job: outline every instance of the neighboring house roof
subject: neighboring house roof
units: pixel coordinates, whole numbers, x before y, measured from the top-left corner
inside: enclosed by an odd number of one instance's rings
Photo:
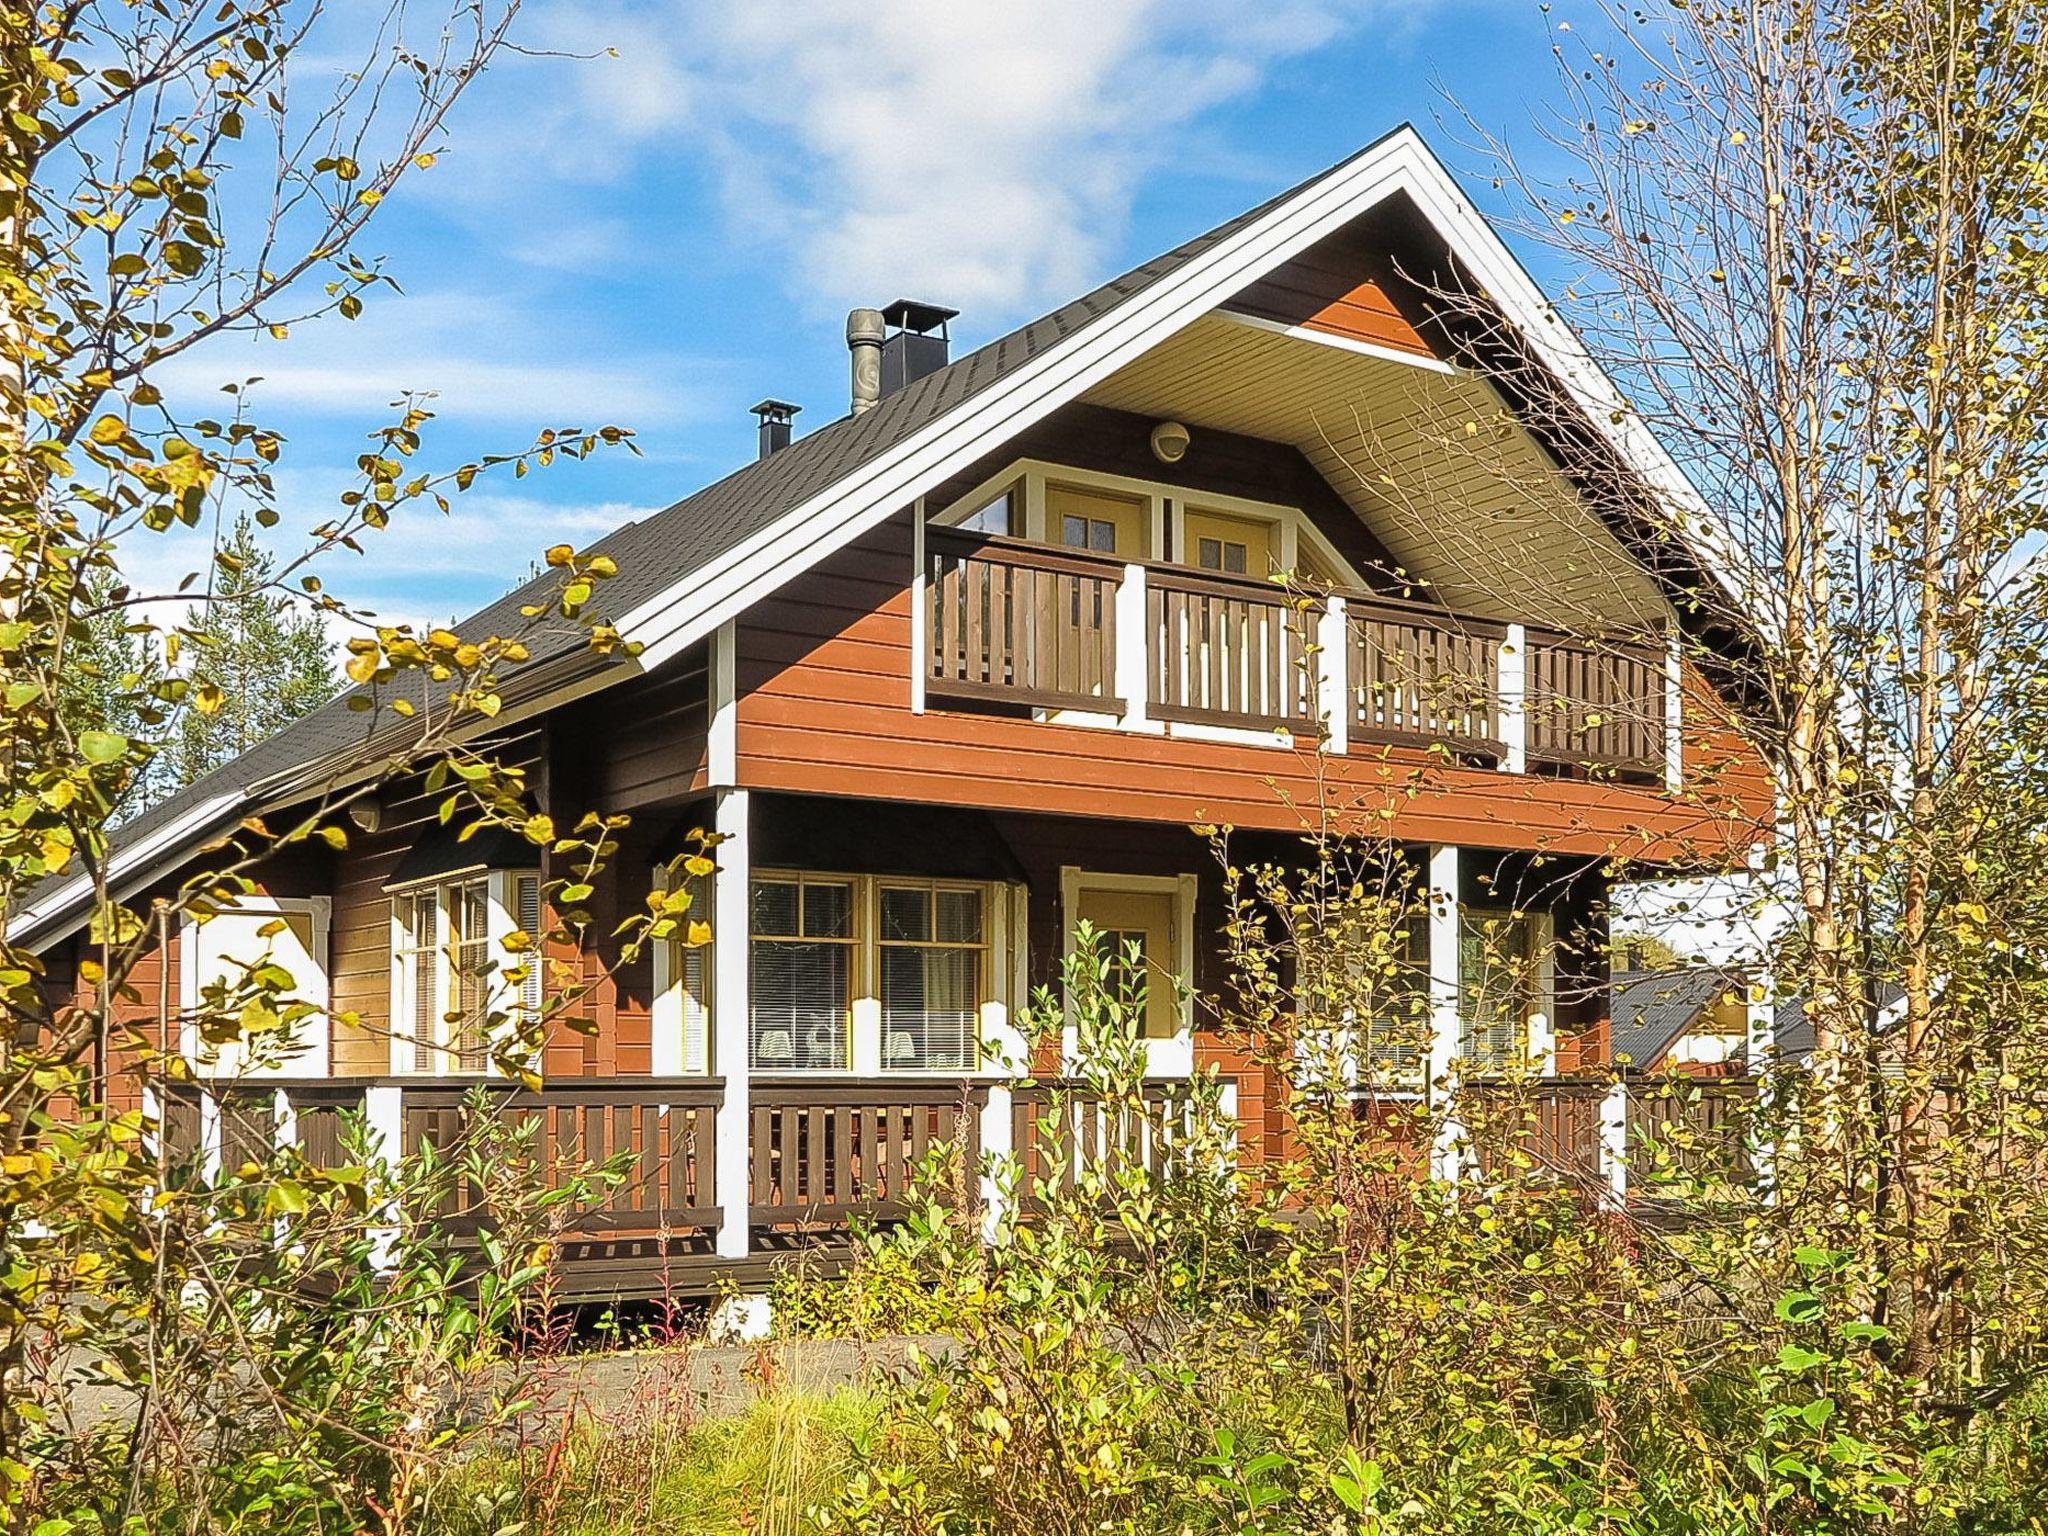
[[[1396,197],[1408,198],[1606,442],[1624,469],[1686,509],[1698,533],[1698,566],[1735,592],[1732,564],[1715,522],[1679,470],[1414,131],[1403,126],[1317,176],[884,398],[862,415],[841,418],[650,517],[625,525],[593,546],[619,566],[599,597],[624,636],[642,647],[637,663],[598,660],[570,633],[535,642],[520,685],[528,699],[607,670],[622,679],[659,665],[1006,438],[1037,422],[1315,242]],[[120,830],[109,876],[118,895],[130,892],[248,811],[343,780],[404,741],[384,711],[349,711],[345,697],[310,715]],[[82,920],[90,885],[76,875],[35,891],[10,924],[14,941],[32,946],[58,937]],[[549,573],[498,600],[460,625],[470,633],[526,634],[522,606],[546,602],[560,576]]]
[[[1614,1058],[1626,1057],[1630,1065],[1639,1070],[1652,1070],[1717,1001],[1731,992],[1739,996],[1747,986],[1746,974],[1737,967],[1697,966],[1667,970],[1617,973],[1613,979],[1610,1048]]]

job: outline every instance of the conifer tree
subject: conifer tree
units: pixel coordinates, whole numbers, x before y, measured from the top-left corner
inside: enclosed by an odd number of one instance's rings
[[[322,622],[273,585],[274,558],[259,542],[253,520],[244,512],[215,556],[215,588],[190,614],[185,637],[190,691],[169,752],[169,768],[178,785],[195,781],[328,700],[336,685]]]

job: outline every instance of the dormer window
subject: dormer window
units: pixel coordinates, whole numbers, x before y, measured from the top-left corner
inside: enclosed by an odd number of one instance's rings
[[[930,519],[934,525],[979,534],[1027,540],[1128,563],[1164,560],[1227,577],[1263,582],[1277,572],[1291,571],[1319,587],[1362,588],[1365,584],[1300,508],[1029,459],[1019,461]]]

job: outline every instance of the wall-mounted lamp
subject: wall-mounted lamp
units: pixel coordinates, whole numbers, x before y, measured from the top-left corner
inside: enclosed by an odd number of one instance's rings
[[[375,798],[361,798],[351,803],[348,812],[351,821],[361,830],[367,833],[374,833],[381,824],[381,806]]]
[[[1183,425],[1174,421],[1162,421],[1153,428],[1149,440],[1151,451],[1160,462],[1167,464],[1177,464],[1186,456],[1191,440],[1190,431]]]

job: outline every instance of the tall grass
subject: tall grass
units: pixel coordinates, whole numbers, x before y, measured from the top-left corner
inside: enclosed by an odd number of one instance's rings
[[[516,1526],[520,1536],[639,1536],[657,1530],[790,1536],[808,1528],[804,1512],[839,1488],[854,1469],[853,1439],[877,1421],[881,1403],[870,1392],[850,1386],[819,1394],[772,1383],[741,1412],[711,1417],[698,1410],[686,1370],[656,1366],[626,1404],[600,1412],[577,1396],[536,1413],[517,1444],[472,1457],[447,1473],[431,1499],[421,1536],[494,1536]]]

